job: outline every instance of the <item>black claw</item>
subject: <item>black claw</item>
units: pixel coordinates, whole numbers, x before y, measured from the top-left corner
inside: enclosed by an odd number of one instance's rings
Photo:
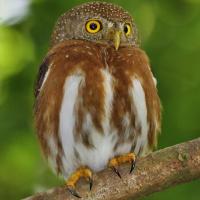
[[[116,166],[114,166],[114,170],[120,178],[121,178],[121,177],[118,170]]]
[[[91,191],[93,183],[92,177],[89,176],[90,188]]]
[[[135,166],[135,158],[136,157],[132,158],[131,167],[130,174],[132,172]]]
[[[72,195],[76,196],[77,198],[81,198],[81,197],[77,195],[77,194],[73,188],[74,187],[70,187],[69,189]]]

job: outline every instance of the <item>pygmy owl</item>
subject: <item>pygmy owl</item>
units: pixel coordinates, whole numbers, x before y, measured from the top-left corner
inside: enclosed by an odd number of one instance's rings
[[[74,8],[62,15],[58,20],[56,24],[51,38],[50,49],[38,70],[38,76],[35,87],[35,100],[34,109],[36,130],[42,151],[47,161],[54,172],[62,176],[67,181],[67,185],[72,194],[79,197],[75,191],[75,183],[81,177],[85,177],[90,183],[90,189],[92,186],[92,171],[96,172],[106,168],[106,166],[112,167],[119,176],[119,163],[126,162],[131,162],[131,172],[135,164],[135,155],[141,156],[152,150],[157,141],[157,134],[160,130],[161,122],[161,107],[156,87],[156,81],[151,70],[148,57],[139,47],[139,40],[137,31],[134,20],[129,13],[120,7],[110,3],[98,2],[90,2]]]

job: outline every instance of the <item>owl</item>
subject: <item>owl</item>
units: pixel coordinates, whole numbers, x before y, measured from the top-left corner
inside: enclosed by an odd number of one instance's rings
[[[134,21],[130,14],[122,8],[114,4],[102,2],[90,2],[71,9],[60,17],[55,26],[51,39],[49,51],[39,67],[38,74],[35,86],[35,101],[34,105],[35,125],[38,139],[45,158],[52,169],[55,173],[61,176],[67,181],[66,185],[74,196],[79,197],[75,190],[75,183],[80,177],[84,177],[89,181],[91,190],[92,184],[92,173],[97,172],[109,166],[120,176],[119,169],[119,164],[125,162],[130,162],[131,173],[135,165],[135,156],[141,156],[146,154],[151,151],[157,142],[157,135],[160,130],[161,124],[161,106],[156,87],[156,80],[153,75],[147,54],[139,48],[139,39],[137,29]]]

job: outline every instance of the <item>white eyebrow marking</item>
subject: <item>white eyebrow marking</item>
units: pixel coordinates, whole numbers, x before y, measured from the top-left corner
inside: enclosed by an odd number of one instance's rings
[[[108,28],[109,28],[113,27],[113,23],[109,22],[108,23]]]

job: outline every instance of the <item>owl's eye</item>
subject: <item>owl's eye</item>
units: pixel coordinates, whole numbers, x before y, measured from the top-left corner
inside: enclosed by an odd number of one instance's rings
[[[87,20],[85,24],[86,31],[93,34],[99,32],[101,30],[102,26],[101,22],[98,20]]]
[[[126,36],[128,36],[130,34],[131,30],[131,23],[126,23],[124,27],[124,31]]]

